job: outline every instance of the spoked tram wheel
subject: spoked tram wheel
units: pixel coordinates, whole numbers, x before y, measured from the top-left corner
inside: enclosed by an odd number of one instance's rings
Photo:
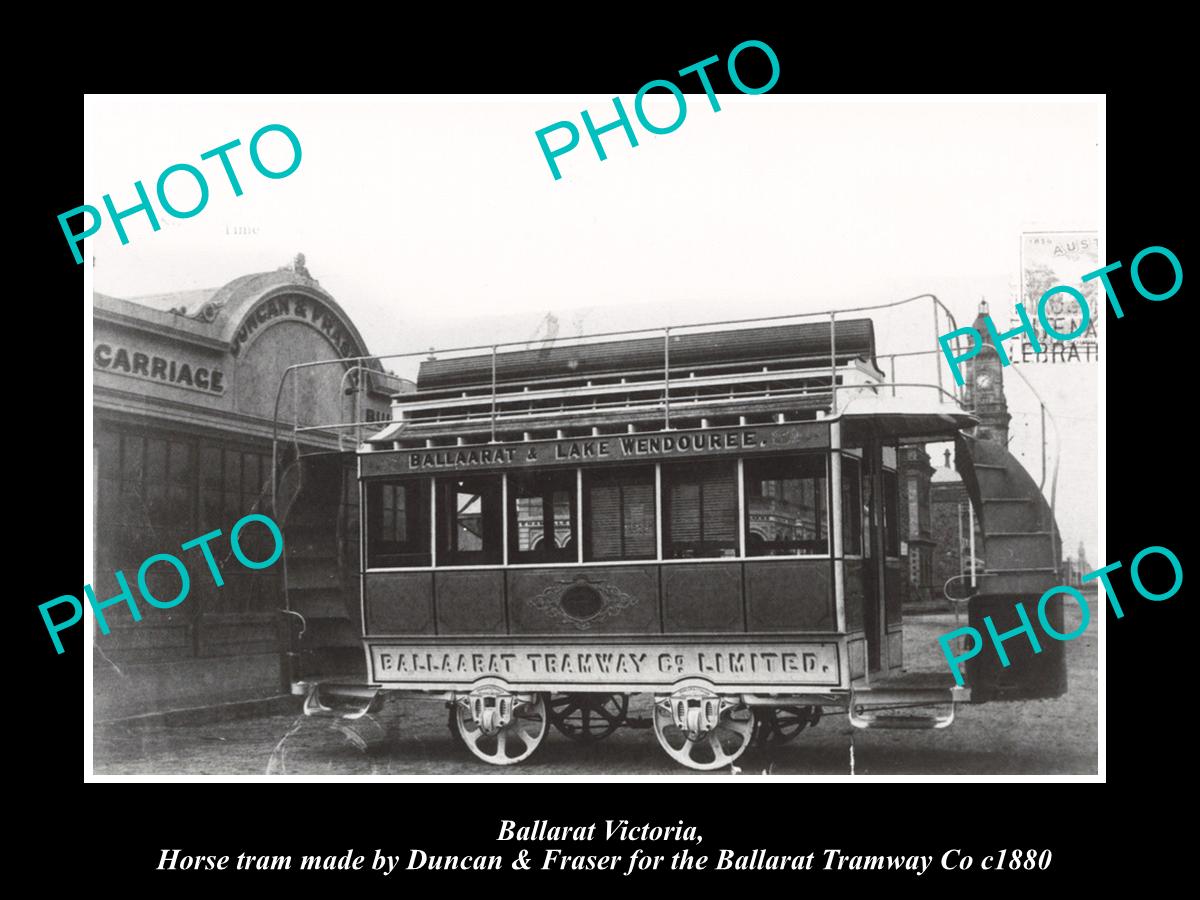
[[[539,693],[530,695],[512,695],[513,707],[511,718],[507,724],[494,729],[488,729],[475,720],[469,708],[460,703],[454,705],[454,714],[458,734],[467,748],[481,760],[496,765],[510,765],[522,762],[531,756],[544,740],[548,732],[549,718],[544,695]]]
[[[550,720],[554,727],[564,736],[581,743],[593,743],[611,735],[625,722],[628,706],[628,696],[623,694],[571,693],[553,696],[550,702]]]
[[[783,707],[761,707],[756,710],[756,724],[752,743],[758,747],[779,746],[792,740],[807,726],[816,724],[821,716],[821,708],[816,706],[785,706]]]
[[[671,698],[657,698],[654,709],[654,730],[660,744],[673,759],[690,768],[701,770],[715,770],[731,764],[743,754],[749,745],[755,728],[755,712],[746,706],[732,707],[721,712],[715,726],[695,739],[676,724],[671,709]]]

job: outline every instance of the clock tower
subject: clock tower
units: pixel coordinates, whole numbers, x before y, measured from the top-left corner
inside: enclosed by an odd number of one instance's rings
[[[965,404],[981,420],[975,435],[980,438],[994,441],[1005,447],[1008,443],[1010,417],[1003,388],[1003,367],[983,318],[988,312],[988,303],[981,300],[978,314],[973,326],[982,337],[983,343],[980,352],[966,363],[965,393]]]

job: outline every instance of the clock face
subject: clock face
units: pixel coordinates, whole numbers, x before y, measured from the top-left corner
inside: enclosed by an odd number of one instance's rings
[[[982,373],[977,378],[977,386],[982,389],[986,389],[990,387],[992,382],[992,376],[988,373]]]

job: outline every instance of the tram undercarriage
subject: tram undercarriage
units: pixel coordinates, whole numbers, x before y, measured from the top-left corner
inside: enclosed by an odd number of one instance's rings
[[[845,713],[856,728],[944,728],[953,723],[956,704],[970,701],[970,692],[964,688],[928,688],[927,697],[908,690],[781,694],[718,693],[711,684],[692,682],[653,695],[652,716],[645,718],[630,715],[630,694],[603,692],[512,691],[500,683],[481,684],[468,691],[441,692],[371,689],[355,685],[317,684],[306,696],[305,715],[354,720],[378,711],[388,699],[419,701],[442,700],[447,705],[449,730],[456,741],[484,762],[507,766],[528,760],[554,730],[578,744],[593,744],[613,735],[619,728],[652,728],[661,748],[674,760],[693,770],[715,770],[731,765],[751,748],[775,748],[791,741],[829,715]],[[941,708],[935,715],[914,713],[929,708]]]

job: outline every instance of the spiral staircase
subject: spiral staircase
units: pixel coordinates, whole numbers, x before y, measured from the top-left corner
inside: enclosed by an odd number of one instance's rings
[[[967,661],[967,677],[973,701],[1034,699],[1058,696],[1066,692],[1065,644],[1046,635],[1038,625],[1036,609],[1043,592],[1060,584],[1061,540],[1052,510],[1039,486],[1017,458],[997,442],[963,436],[957,439],[956,465],[980,519],[986,568],[978,577],[978,588],[968,605],[968,624],[983,636],[984,650]],[[1002,635],[1023,625],[1015,608],[1021,602],[1034,627],[1041,651],[1036,654],[1026,634],[1014,635],[1002,644],[1011,664],[1003,666],[991,642],[984,618],[990,616],[996,631]],[[1056,595],[1046,606],[1046,619],[1060,634],[1064,630],[1061,597]]]
[[[360,675],[363,664],[360,639],[361,629],[358,583],[359,536],[357,487],[351,454],[332,452],[311,453],[297,457],[292,451],[280,477],[275,500],[276,519],[284,532],[286,609],[291,623],[290,679],[294,684],[315,676]]]

